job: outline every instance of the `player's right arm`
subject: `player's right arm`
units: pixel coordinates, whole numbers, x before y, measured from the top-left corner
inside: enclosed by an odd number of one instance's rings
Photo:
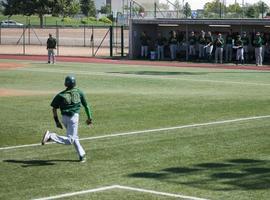
[[[60,102],[59,102],[60,100],[58,94],[57,97],[56,95],[51,103],[53,115],[54,120],[56,124],[56,128],[57,127],[61,129],[63,129],[63,127],[59,120],[57,110],[59,108]]]
[[[58,128],[63,129],[63,127],[59,120],[57,112],[57,109],[55,108],[52,109],[53,115],[54,120],[56,124],[57,129]]]

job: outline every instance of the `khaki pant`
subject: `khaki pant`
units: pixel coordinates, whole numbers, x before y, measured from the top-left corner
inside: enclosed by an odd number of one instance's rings
[[[219,60],[219,62],[222,63],[223,61],[223,48],[221,47],[217,47],[215,51],[215,62],[218,63],[218,58]]]
[[[54,49],[48,49],[48,63],[53,62],[51,63],[55,63],[55,54]]]
[[[262,47],[256,47],[255,49],[255,53],[256,65],[260,65],[258,66],[262,65]]]

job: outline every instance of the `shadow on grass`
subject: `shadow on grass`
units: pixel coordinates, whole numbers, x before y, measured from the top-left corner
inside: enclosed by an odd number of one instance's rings
[[[266,190],[270,189],[270,162],[265,160],[245,159],[234,159],[232,160],[227,160],[221,163],[202,163],[198,164],[188,167],[173,167],[162,169],[157,172],[139,172],[131,174],[128,174],[128,177],[136,178],[153,179],[174,184],[181,184],[202,189],[218,191],[246,190]]]
[[[270,73],[270,72],[257,72],[249,71],[251,72],[243,71],[224,71],[218,72],[214,71],[210,72],[184,72],[166,71],[126,71],[122,72],[108,72],[106,73],[116,74],[133,75],[143,75],[160,76],[179,76],[188,75],[192,76],[197,75],[217,74],[237,74],[235,73],[241,74],[246,73],[244,74],[266,73]]]
[[[17,164],[21,164],[21,167],[32,167],[45,166],[54,165],[59,162],[78,162],[78,160],[4,160],[4,162]]]
[[[124,74],[141,75],[151,75],[155,76],[154,75],[158,76],[173,75],[204,75],[208,73],[202,72],[178,72],[162,71],[127,71],[125,72],[107,72],[109,73],[120,74]]]

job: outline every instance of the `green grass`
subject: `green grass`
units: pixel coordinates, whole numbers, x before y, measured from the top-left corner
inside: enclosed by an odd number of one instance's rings
[[[0,199],[32,199],[97,188],[116,184],[177,194],[213,199],[235,199],[239,200],[254,199],[267,200],[270,195],[270,159],[269,155],[270,131],[269,118],[164,131],[101,139],[81,141],[87,153],[87,162],[83,164],[78,163],[74,147],[53,144],[49,145],[7,150],[1,150],[0,175],[1,180]],[[75,74],[79,87],[85,92],[94,112],[94,127],[90,130],[83,122],[86,118],[82,110],[79,131],[81,138],[142,130],[202,123],[255,116],[269,115],[270,111],[269,100],[270,72],[259,71],[183,68],[134,66],[84,63],[59,63],[55,65],[46,65],[41,63],[21,61],[30,66],[21,69],[0,71],[1,88],[33,91],[33,96],[0,97],[0,137],[0,147],[39,143],[43,133],[47,129],[62,134],[66,133],[54,127],[50,105],[51,100],[58,91],[62,90],[64,77],[69,74]],[[67,199],[174,199],[163,196],[119,189],[75,196]]]
[[[67,18],[67,20],[63,20],[63,18],[62,17],[46,16],[44,18],[44,26],[53,26],[57,25],[64,26],[71,26],[75,27],[79,26],[83,26],[85,24],[82,24],[81,19],[82,18]],[[28,25],[30,19],[30,24],[33,26],[39,26],[40,24],[40,20],[38,16],[29,16],[18,15],[14,15],[9,18],[23,24]],[[88,21],[88,24],[85,25],[110,25],[103,22],[97,21]],[[0,21],[8,19],[8,16],[0,15]]]

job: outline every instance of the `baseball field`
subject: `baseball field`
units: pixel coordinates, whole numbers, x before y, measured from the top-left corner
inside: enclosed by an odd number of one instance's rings
[[[0,156],[0,178],[1,182],[0,199],[50,199],[133,200],[187,199],[194,200],[204,199],[267,200],[270,194],[270,70],[229,69],[186,67],[177,67],[123,64],[59,62],[53,66],[41,61],[1,59],[0,64]],[[80,116],[79,136],[87,154],[87,162],[79,163],[74,147],[51,143],[41,146],[40,142],[44,132],[48,130],[64,135],[66,131],[56,128],[53,119],[50,104],[54,96],[64,88],[64,77],[71,74],[75,75],[78,87],[84,91],[93,111],[94,120],[92,129],[85,125],[86,116],[82,108]]]

